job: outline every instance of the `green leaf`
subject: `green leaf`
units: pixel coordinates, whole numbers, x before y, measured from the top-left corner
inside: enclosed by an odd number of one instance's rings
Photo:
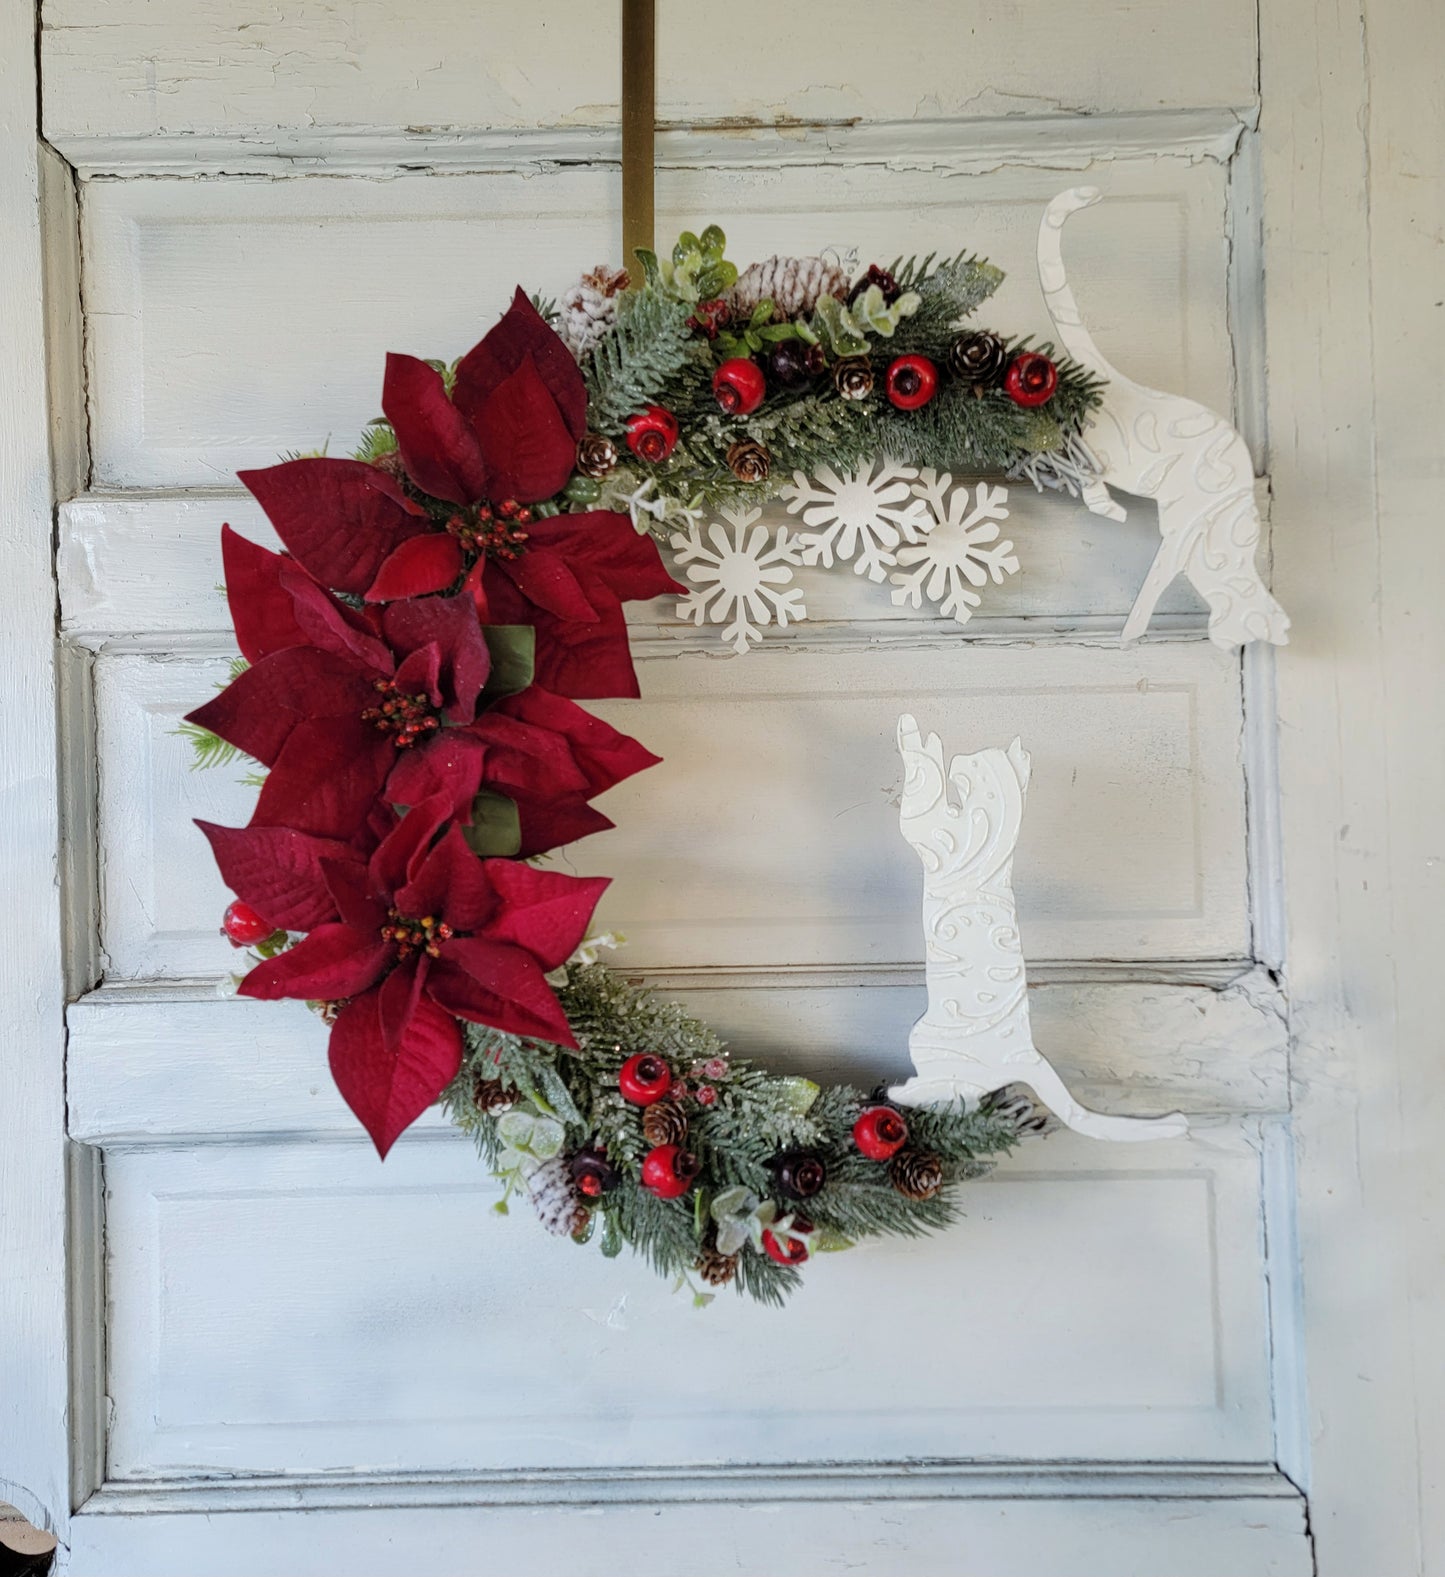
[[[683,231],[672,248],[672,260],[675,266],[680,266],[692,256],[701,253],[703,249],[701,241],[695,234],[689,231]]]
[[[726,245],[725,232],[714,222],[705,227],[698,243],[701,249],[710,259],[719,260],[723,257]]]
[[[804,1116],[810,1110],[820,1094],[820,1087],[812,1081],[802,1077],[788,1077],[776,1081],[789,1109],[797,1116]]]
[[[492,790],[483,790],[473,799],[471,823],[460,828],[465,840],[474,853],[483,858],[515,856],[521,849],[520,819],[516,804],[511,799]]]
[[[600,1246],[603,1257],[614,1258],[620,1254],[624,1241],[615,1212],[609,1211],[604,1214],[603,1230]]]
[[[528,625],[491,625],[482,627],[491,659],[491,669],[482,693],[485,698],[495,698],[520,692],[532,684],[535,670],[535,629]]]
[[[775,311],[775,303],[770,299],[764,299],[757,304],[750,317],[748,327],[753,328],[758,328],[771,322]]]
[[[656,251],[644,248],[636,248],[634,254],[642,269],[646,285],[655,289],[661,282],[661,270]]]
[[[835,1229],[826,1225],[817,1229],[811,1240],[811,1248],[818,1252],[842,1252],[855,1246],[854,1241]]]
[[[816,320],[831,349],[840,357],[865,354],[869,346],[866,337],[847,308],[834,297],[825,295],[819,298],[815,311]]]
[[[791,323],[760,327],[756,332],[760,339],[767,342],[778,342],[798,338],[797,326]]]

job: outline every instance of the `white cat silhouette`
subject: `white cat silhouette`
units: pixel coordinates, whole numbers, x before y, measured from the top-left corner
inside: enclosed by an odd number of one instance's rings
[[[1083,483],[1082,496],[1091,512],[1121,521],[1127,512],[1109,494],[1104,483],[1156,501],[1162,542],[1122,631],[1121,641],[1128,644],[1143,634],[1163,592],[1183,572],[1210,609],[1208,632],[1213,643],[1227,648],[1255,640],[1286,644],[1289,619],[1262,582],[1254,562],[1261,524],[1255,501],[1253,464],[1242,436],[1222,417],[1195,402],[1136,384],[1111,367],[1084,326],[1062,263],[1061,231],[1069,215],[1100,200],[1099,189],[1079,186],[1057,195],[1044,212],[1038,236],[1038,269],[1047,307],[1064,347],[1081,366],[1107,380],[1103,406],[1085,440],[1103,467],[1099,476]]]

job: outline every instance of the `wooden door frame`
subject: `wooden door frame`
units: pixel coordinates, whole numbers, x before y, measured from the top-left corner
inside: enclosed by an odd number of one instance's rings
[[[1445,1392],[1431,1323],[1445,1306],[1438,1252],[1440,1161],[1427,1121],[1440,1105],[1438,1027],[1445,1017],[1445,971],[1427,965],[1435,893],[1427,862],[1445,780],[1442,622],[1429,597],[1445,580],[1445,557],[1427,459],[1437,452],[1445,330],[1419,293],[1439,264],[1420,206],[1438,215],[1445,170],[1434,64],[1445,50],[1445,17],[1401,0],[1265,0],[1261,8],[1259,161],[1276,589],[1294,617],[1294,643],[1277,664],[1251,659],[1255,689],[1277,683],[1286,919],[1309,1412],[1286,1470],[1310,1490],[1319,1570],[1328,1573],[1440,1571],[1445,1515],[1424,1492],[1445,1460]],[[0,12],[0,365],[4,370],[0,447],[0,652],[7,689],[0,727],[6,812],[0,819],[0,858],[15,918],[0,956],[0,1264],[0,1497],[66,1538],[69,1508],[94,1482],[93,1371],[70,1378],[68,1218],[98,1197],[86,1150],[67,1158],[63,1053],[65,985],[83,965],[65,952],[66,892],[54,853],[60,834],[52,466],[74,467],[73,434],[52,445],[47,406],[75,415],[69,390],[56,400],[53,373],[76,306],[57,290],[46,308],[44,222],[67,224],[63,181],[42,201],[52,156],[37,143],[34,10],[18,1]],[[1401,379],[1396,353],[1408,346],[1410,378]]]

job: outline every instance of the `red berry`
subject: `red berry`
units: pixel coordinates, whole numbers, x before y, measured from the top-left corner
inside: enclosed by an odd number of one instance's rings
[[[722,363],[715,372],[712,381],[713,392],[720,407],[730,415],[747,415],[757,410],[766,395],[766,378],[761,368],[754,362],[746,358],[732,358]]]
[[[811,1250],[804,1238],[793,1236],[779,1237],[769,1230],[764,1230],[761,1239],[763,1248],[768,1257],[781,1265],[796,1265],[808,1260]],[[813,1224],[804,1218],[794,1216],[789,1233],[809,1235],[814,1231]]]
[[[876,1106],[864,1110],[855,1122],[852,1130],[855,1144],[861,1153],[868,1159],[881,1162],[891,1159],[908,1141],[908,1128],[903,1118],[893,1107]]]
[[[716,1089],[711,1085],[703,1084],[698,1087],[695,1097],[698,1103],[706,1108],[716,1104],[718,1096]]]
[[[678,1198],[689,1190],[700,1169],[700,1163],[696,1156],[676,1145],[666,1145],[653,1148],[644,1159],[641,1170],[642,1185],[659,1198],[668,1199]]]
[[[265,919],[249,905],[240,900],[234,900],[225,910],[222,922],[222,933],[238,948],[254,945],[271,936],[278,928]]]
[[[933,398],[938,386],[937,369],[932,361],[918,353],[897,357],[887,369],[885,386],[888,399],[896,407],[903,410],[915,410],[925,405]]]
[[[628,1059],[619,1071],[619,1089],[626,1101],[639,1106],[648,1106],[662,1099],[673,1085],[673,1075],[667,1064],[658,1057],[648,1054],[638,1054]]]
[[[664,407],[652,406],[630,418],[626,425],[626,441],[630,450],[642,460],[651,463],[659,463],[671,455],[677,443],[680,429],[676,416]]]
[[[1016,357],[1007,368],[1003,384],[1004,390],[1015,403],[1023,407],[1030,408],[1042,405],[1052,397],[1058,386],[1058,369],[1048,357],[1035,353],[1025,353]]]

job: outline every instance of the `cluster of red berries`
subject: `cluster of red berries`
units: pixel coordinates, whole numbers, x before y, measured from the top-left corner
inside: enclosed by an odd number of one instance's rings
[[[446,530],[466,549],[477,554],[510,560],[518,559],[524,551],[529,534],[525,528],[534,521],[533,511],[513,500],[506,500],[494,506],[484,504],[467,513],[454,513],[446,523]]]
[[[379,706],[364,709],[361,714],[363,720],[371,722],[380,731],[394,735],[392,742],[397,750],[411,748],[439,727],[439,721],[433,710],[429,697],[423,693],[408,695],[398,692],[392,679],[376,679],[372,687],[385,698]]]
[[[408,919],[402,916],[396,908],[388,910],[389,924],[382,927],[380,933],[383,939],[396,943],[397,960],[405,960],[418,950],[433,958],[439,956],[440,946],[454,935],[453,928],[447,923],[430,916],[417,920]]]

